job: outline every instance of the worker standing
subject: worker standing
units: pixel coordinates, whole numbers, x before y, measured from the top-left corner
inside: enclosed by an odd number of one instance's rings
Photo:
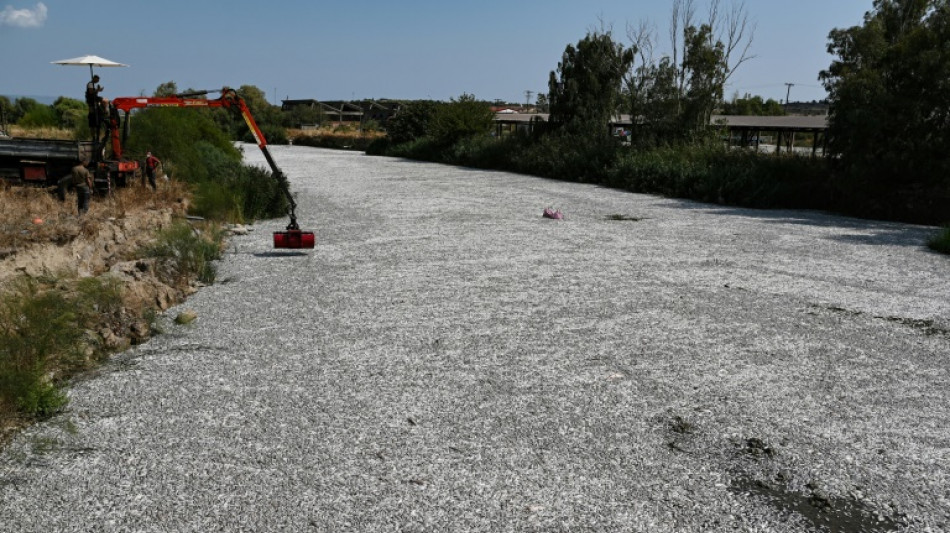
[[[86,83],[85,98],[88,108],[88,122],[91,130],[95,130],[99,125],[103,119],[102,113],[100,107],[101,103],[99,93],[103,91],[103,87],[97,83],[101,80],[98,75],[94,75],[90,82]]]
[[[149,151],[146,155],[145,166],[145,174],[149,184],[154,190],[157,190],[156,177],[157,168],[162,162]]]
[[[88,211],[89,201],[94,185],[93,176],[86,167],[89,161],[85,159],[73,167],[70,174],[59,180],[58,185],[58,196],[61,201],[65,201],[66,188],[71,184],[76,189],[78,214],[82,215]]]

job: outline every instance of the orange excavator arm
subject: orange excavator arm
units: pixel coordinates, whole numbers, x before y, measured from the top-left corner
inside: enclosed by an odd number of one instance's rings
[[[116,159],[122,159],[122,139],[120,133],[118,112],[129,113],[132,109],[163,107],[194,108],[225,108],[240,114],[246,123],[288,202],[288,214],[291,220],[286,232],[275,232],[274,237],[275,248],[313,248],[313,232],[301,232],[296,220],[296,203],[289,189],[289,185],[286,177],[276,164],[268,149],[266,140],[245,102],[234,89],[226,87],[218,91],[199,91],[163,97],[124,97],[116,98],[111,101],[111,107],[116,112],[110,113],[113,152]],[[214,99],[200,98],[212,92],[221,92],[221,97]]]

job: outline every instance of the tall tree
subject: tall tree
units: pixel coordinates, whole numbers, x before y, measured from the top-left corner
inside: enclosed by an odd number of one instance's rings
[[[593,31],[575,45],[567,45],[556,72],[552,71],[549,78],[549,88],[550,122],[573,131],[601,131],[605,136],[608,132],[607,126],[612,117],[619,113],[623,80],[634,60],[634,50],[614,42],[610,31]]]
[[[685,131],[702,132],[709,124],[713,110],[722,100],[727,71],[727,62],[725,56],[725,47],[722,42],[714,39],[712,27],[706,23],[698,27],[689,26],[685,29],[684,36],[685,50],[681,70],[689,77],[683,95],[682,120]]]
[[[86,117],[88,110],[85,102],[75,99],[61,96],[53,103],[52,107],[55,111],[59,119],[59,126],[70,129],[74,129],[83,123]]]
[[[469,136],[486,135],[490,132],[495,115],[488,103],[479,101],[472,94],[463,94],[457,99],[453,99],[448,103],[437,106],[428,126],[427,133],[437,140],[447,143],[452,143]]]
[[[673,0],[669,30],[671,53],[656,59],[655,52],[658,41],[656,31],[644,22],[635,27],[628,28],[628,36],[638,52],[638,64],[632,71],[627,83],[628,104],[631,114],[641,126],[637,137],[643,142],[664,142],[675,139],[689,139],[705,134],[713,110],[722,102],[725,83],[741,65],[753,57],[750,53],[755,27],[749,19],[744,3],[733,3],[728,11],[724,10],[720,0],[711,0],[708,4],[708,15],[705,22],[697,23],[697,5],[695,0]]]
[[[387,134],[390,140],[395,144],[407,143],[424,137],[428,132],[430,123],[439,104],[430,100],[420,100],[403,103],[398,110],[387,122]]]
[[[950,0],[875,0],[871,11],[865,14],[864,25],[830,31],[827,51],[837,58],[819,75],[829,93],[829,148],[842,166],[841,175],[854,192],[865,191],[883,204],[891,202],[895,191],[922,188],[931,190],[943,188],[944,194],[950,193],[950,88]]]
[[[179,93],[176,82],[172,81],[168,81],[159,85],[154,92],[152,96],[159,97],[167,97],[172,96]]]

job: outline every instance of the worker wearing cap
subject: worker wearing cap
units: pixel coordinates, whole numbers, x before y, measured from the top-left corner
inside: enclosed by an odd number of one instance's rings
[[[88,211],[89,201],[94,185],[93,176],[86,167],[88,163],[88,159],[84,159],[73,167],[70,174],[59,180],[58,185],[58,196],[61,201],[65,201],[65,195],[66,189],[70,184],[76,189],[77,195],[77,205],[79,216]]]

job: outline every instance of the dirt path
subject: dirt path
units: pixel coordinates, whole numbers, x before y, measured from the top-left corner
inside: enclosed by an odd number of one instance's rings
[[[950,526],[950,366],[950,263],[922,246],[932,228],[862,221],[806,212],[730,209],[519,176],[297,147],[271,147],[299,196],[300,225],[317,232],[317,248],[308,253],[273,251],[269,235],[285,221],[261,223],[249,236],[236,238],[219,271],[220,283],[197,293],[187,303],[200,317],[190,326],[167,325],[167,333],[116,358],[108,370],[73,387],[71,412],[22,434],[0,458],[0,531],[172,530],[179,531],[806,531],[832,524],[837,531],[949,530]],[[541,218],[546,206],[563,209],[563,222]]]

